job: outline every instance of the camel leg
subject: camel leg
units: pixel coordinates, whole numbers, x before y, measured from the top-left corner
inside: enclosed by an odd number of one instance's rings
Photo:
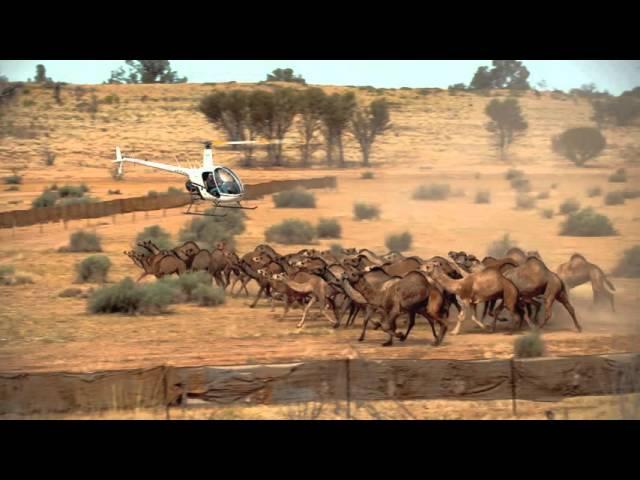
[[[396,317],[400,314],[396,314],[395,317],[391,318],[388,315],[387,317],[389,321],[383,322],[382,327],[384,332],[388,334],[388,339],[381,346],[393,346],[393,339],[396,331],[395,324]]]
[[[563,305],[570,315],[578,332],[581,332],[582,330],[581,326],[580,326],[576,317],[574,308],[569,301],[568,296],[564,290],[561,290],[557,296],[556,299]]]
[[[476,318],[476,304],[473,304],[472,313],[472,317],[471,315],[472,320],[484,330],[486,329],[486,326]]]
[[[453,335],[458,335],[460,330],[461,325],[464,319],[465,319],[465,315],[467,306],[467,302],[463,301],[463,304],[457,317],[457,322],[456,326],[452,332],[450,333]]]
[[[308,311],[315,301],[315,298],[312,297],[303,312],[303,315],[301,320],[297,325],[298,328],[301,328],[304,324],[306,316]]]
[[[416,312],[414,311],[410,311],[409,314],[409,319],[406,332],[404,334],[400,333],[396,334],[400,341],[405,341],[413,327],[414,327],[415,323]]]
[[[256,305],[261,296],[263,291],[264,291],[265,287],[261,285],[260,288],[260,289],[254,301],[250,306],[250,308],[254,308]]]
[[[144,272],[136,281],[136,283],[138,282],[143,278],[148,275],[150,274],[148,272]]]
[[[365,312],[365,317],[363,323],[363,328],[360,336],[357,341],[363,341],[365,337],[365,333],[367,328],[367,325],[370,319],[373,315],[375,313],[376,313],[374,309],[370,307],[369,306]]]
[[[285,302],[284,310],[280,320],[284,320],[284,319],[290,308],[291,303],[288,297]]]

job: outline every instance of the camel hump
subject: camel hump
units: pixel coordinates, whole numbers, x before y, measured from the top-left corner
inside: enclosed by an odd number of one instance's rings
[[[588,263],[587,259],[581,254],[577,253],[574,253],[571,257],[569,262],[573,268],[574,267],[584,263]]]

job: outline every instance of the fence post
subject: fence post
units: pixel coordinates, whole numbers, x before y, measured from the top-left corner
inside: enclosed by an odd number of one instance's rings
[[[15,238],[16,223],[15,216],[12,216],[12,238]]]
[[[515,359],[513,356],[510,360],[510,371],[511,383],[512,405],[512,412],[515,417],[517,417],[517,399],[516,380]]]

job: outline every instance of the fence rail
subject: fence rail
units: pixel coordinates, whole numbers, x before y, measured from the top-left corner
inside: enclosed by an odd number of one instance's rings
[[[29,226],[43,223],[96,218],[140,211],[148,211],[175,208],[187,205],[190,201],[190,194],[184,193],[160,194],[156,196],[135,197],[108,201],[37,208],[4,212],[0,212],[0,228],[8,228]],[[247,185],[245,199],[254,200],[273,193],[298,187],[302,187],[310,189],[319,188],[335,188],[337,183],[336,177],[332,176],[305,179],[276,181]]]
[[[640,353],[526,359],[504,359],[471,361],[453,360],[372,360],[360,359],[326,360],[267,365],[177,367],[165,366],[143,369],[81,373],[50,372],[44,373],[0,373],[0,414],[23,414],[163,407],[199,405],[260,404],[283,404],[295,402],[342,402],[348,405],[353,401],[450,399],[455,400],[505,400],[557,401],[567,397],[622,394],[640,392]]]

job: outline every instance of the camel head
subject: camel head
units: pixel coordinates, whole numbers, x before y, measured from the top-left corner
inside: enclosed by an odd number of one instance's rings
[[[342,252],[346,255],[357,255],[358,252],[357,251],[355,248],[349,248],[345,249],[342,249]]]
[[[262,254],[255,256],[251,257],[251,261],[253,262],[255,266],[259,267],[263,267],[267,265],[272,261],[270,257],[269,256],[264,254]]]
[[[528,251],[527,254],[528,257],[534,257],[539,259],[542,260],[542,258],[538,251]]]
[[[350,283],[354,283],[358,281],[364,273],[351,269],[353,270],[348,270],[343,273],[341,277],[342,280],[346,280]]]
[[[427,273],[428,274],[432,274],[440,267],[439,263],[431,261],[429,261],[422,264],[419,268],[419,270]]]
[[[257,273],[261,276],[267,278],[270,276],[270,273],[266,270],[262,268],[258,268],[260,269],[257,269]]]
[[[285,272],[281,272],[279,273],[273,274],[271,275],[271,279],[278,281],[282,281],[286,280],[287,276]]]
[[[220,241],[216,243],[216,250],[219,250],[224,251],[226,248],[226,242],[224,241]]]

